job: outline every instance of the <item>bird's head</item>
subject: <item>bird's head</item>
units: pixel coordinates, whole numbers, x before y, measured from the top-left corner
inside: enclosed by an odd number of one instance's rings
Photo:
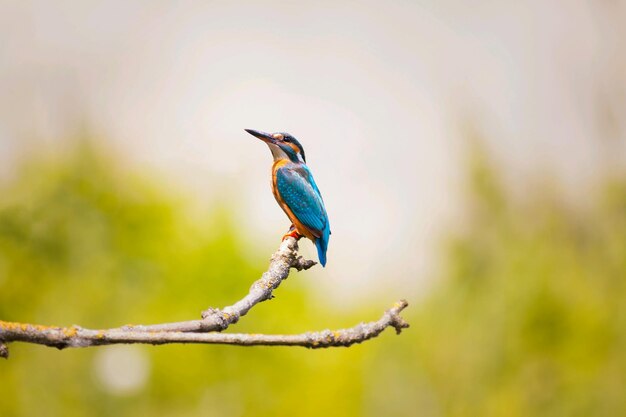
[[[297,139],[288,133],[280,132],[270,134],[250,129],[244,129],[249,133],[265,142],[270,149],[275,160],[284,159],[288,159],[292,162],[297,163],[306,163],[305,153],[303,147]]]

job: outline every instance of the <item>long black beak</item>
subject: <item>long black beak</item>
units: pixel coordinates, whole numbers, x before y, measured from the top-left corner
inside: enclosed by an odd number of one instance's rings
[[[267,143],[274,144],[276,143],[276,139],[270,134],[250,129],[245,129],[245,131],[254,136],[262,140]]]

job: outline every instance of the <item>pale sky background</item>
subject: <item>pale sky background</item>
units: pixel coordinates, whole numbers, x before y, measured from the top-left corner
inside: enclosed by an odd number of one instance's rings
[[[163,1],[0,1],[0,176],[9,177],[20,158],[34,152],[63,150],[68,134],[86,121],[129,165],[152,172],[167,187],[194,195],[201,207],[208,207],[226,191],[242,203],[236,214],[248,231],[246,241],[271,251],[289,223],[269,192],[270,153],[263,144],[242,130],[289,131],[304,144],[309,164],[324,195],[332,227],[328,267],[316,270],[314,278],[334,304],[348,305],[382,291],[404,297],[417,295],[436,269],[440,235],[457,224],[463,199],[465,127],[471,125],[483,134],[513,193],[522,191],[538,173],[549,173],[565,184],[570,197],[580,199],[592,190],[593,180],[624,160],[626,107],[626,5],[619,1],[404,1],[364,2],[326,1],[309,2]],[[303,242],[303,253],[315,257],[314,245]]]

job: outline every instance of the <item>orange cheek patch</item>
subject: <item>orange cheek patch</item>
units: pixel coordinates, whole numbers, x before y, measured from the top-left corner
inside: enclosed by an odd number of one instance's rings
[[[299,152],[299,148],[294,144],[293,143],[289,143],[289,145],[294,151],[294,152],[298,153]]]

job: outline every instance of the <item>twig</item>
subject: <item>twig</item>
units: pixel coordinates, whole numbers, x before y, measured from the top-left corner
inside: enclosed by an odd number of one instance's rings
[[[7,345],[3,343],[0,342],[0,357],[6,359],[8,359],[9,355],[9,351]]]
[[[222,309],[210,308],[202,313],[202,319],[179,322],[150,325],[127,325],[115,330],[134,331],[142,331],[199,332],[222,331],[238,321],[242,316],[246,315],[253,306],[261,302],[272,298],[272,293],[289,275],[291,267],[299,271],[311,268],[316,262],[304,259],[297,254],[298,248],[298,242],[292,237],[288,237],[281,244],[278,250],[272,255],[268,270],[251,287],[248,294],[242,299],[232,305]]]
[[[7,342],[25,342],[44,345],[61,349],[68,348],[88,347],[117,344],[149,344],[156,345],[176,343],[219,344],[246,346],[262,345],[273,346],[300,346],[309,348],[344,347],[363,342],[379,335],[388,327],[393,327],[398,334],[405,328],[409,326],[399,314],[409,304],[401,299],[377,321],[360,324],[351,328],[332,331],[328,330],[292,335],[235,334],[211,332],[205,333],[159,331],[141,331],[120,329],[100,330],[91,330],[75,326],[67,328],[33,325],[0,321],[0,340]]]
[[[308,269],[317,263],[307,260],[297,254],[298,247],[296,239],[290,237],[284,240],[276,253],[272,256],[268,270],[251,287],[248,294],[237,302],[220,310],[212,308],[203,313],[202,319],[180,322],[151,325],[128,325],[123,327],[103,330],[91,330],[79,326],[65,327],[48,326],[0,321],[0,357],[8,358],[9,352],[6,343],[13,342],[23,342],[44,345],[61,349],[71,347],[86,347],[119,344],[139,343],[156,345],[175,343],[222,344],[245,346],[264,345],[301,346],[311,348],[346,346],[362,342],[377,336],[388,327],[394,327],[398,333],[409,325],[398,315],[409,304],[403,300],[398,302],[377,321],[368,323],[362,323],[352,328],[333,331],[329,330],[292,335],[236,334],[219,333],[248,313],[254,305],[272,298],[272,293],[289,275],[291,267],[299,270]]]

